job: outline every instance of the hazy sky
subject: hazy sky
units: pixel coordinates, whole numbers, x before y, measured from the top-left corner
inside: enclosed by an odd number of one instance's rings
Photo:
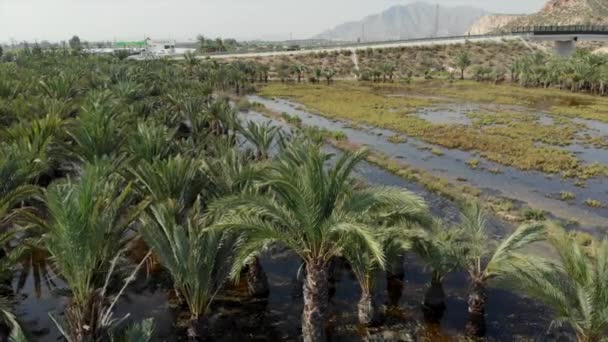
[[[0,42],[28,40],[66,40],[76,33],[84,40],[141,39],[146,36],[158,39],[165,38],[186,39],[195,37],[199,33],[213,37],[220,36],[241,39],[288,39],[292,33],[294,39],[306,38],[346,21],[355,20],[381,11],[393,5],[409,3],[413,0],[0,0]],[[527,13],[537,11],[548,0],[428,0],[433,3],[438,2],[443,5],[469,5],[500,13]]]

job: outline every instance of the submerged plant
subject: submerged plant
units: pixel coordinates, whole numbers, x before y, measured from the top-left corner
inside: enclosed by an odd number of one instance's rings
[[[521,253],[521,249],[528,245],[544,238],[545,228],[543,224],[538,223],[522,225],[512,234],[500,242],[497,247],[493,248],[486,231],[486,217],[480,206],[476,204],[470,204],[463,209],[461,229],[463,234],[461,245],[462,252],[458,254],[461,264],[467,270],[471,282],[468,303],[469,320],[466,327],[466,335],[473,338],[485,335],[485,308],[487,301],[487,286],[491,283],[506,278],[532,264],[530,256]]]
[[[227,279],[231,269],[234,241],[227,232],[222,232],[210,228],[200,209],[200,202],[197,202],[183,224],[178,223],[172,209],[164,205],[152,205],[151,213],[144,218],[142,233],[145,240],[154,252],[163,266],[170,274],[173,280],[175,288],[186,303],[190,312],[189,336],[194,337],[203,337],[203,331],[207,323],[209,306]]]

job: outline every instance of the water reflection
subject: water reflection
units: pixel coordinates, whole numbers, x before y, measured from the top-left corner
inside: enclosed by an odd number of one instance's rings
[[[598,235],[608,217],[608,208],[591,209],[583,203],[586,199],[604,198],[608,190],[608,182],[600,178],[588,180],[589,187],[577,186],[573,180],[563,178],[557,175],[548,175],[541,172],[523,171],[488,161],[473,152],[441,148],[410,137],[403,143],[392,143],[387,139],[397,132],[361,125],[354,128],[352,124],[328,119],[301,109],[291,101],[279,99],[271,100],[257,96],[249,96],[250,101],[258,102],[280,113],[285,112],[290,115],[299,117],[304,125],[317,126],[344,132],[352,143],[371,147],[395,158],[404,159],[407,164],[453,182],[458,182],[464,179],[476,188],[487,190],[496,195],[523,201],[536,208],[544,210],[566,220],[574,220],[582,224],[579,228]],[[579,200],[574,203],[566,203],[551,195],[566,191],[573,193]],[[480,159],[480,167],[473,169],[465,163],[471,159]],[[433,148],[442,150],[443,156],[437,156],[431,152]],[[489,170],[500,170],[499,174]]]

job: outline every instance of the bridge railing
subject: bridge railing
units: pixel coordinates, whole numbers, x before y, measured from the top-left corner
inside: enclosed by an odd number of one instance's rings
[[[512,30],[512,33],[532,34],[536,35],[567,34],[597,34],[608,35],[608,25],[554,25],[552,26],[529,26],[517,27]]]

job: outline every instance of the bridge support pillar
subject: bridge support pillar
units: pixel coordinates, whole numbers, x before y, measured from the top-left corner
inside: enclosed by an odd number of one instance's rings
[[[576,49],[576,39],[570,39],[572,40],[558,41],[554,41],[554,50],[556,54],[562,57],[567,57],[571,56],[575,53]]]

